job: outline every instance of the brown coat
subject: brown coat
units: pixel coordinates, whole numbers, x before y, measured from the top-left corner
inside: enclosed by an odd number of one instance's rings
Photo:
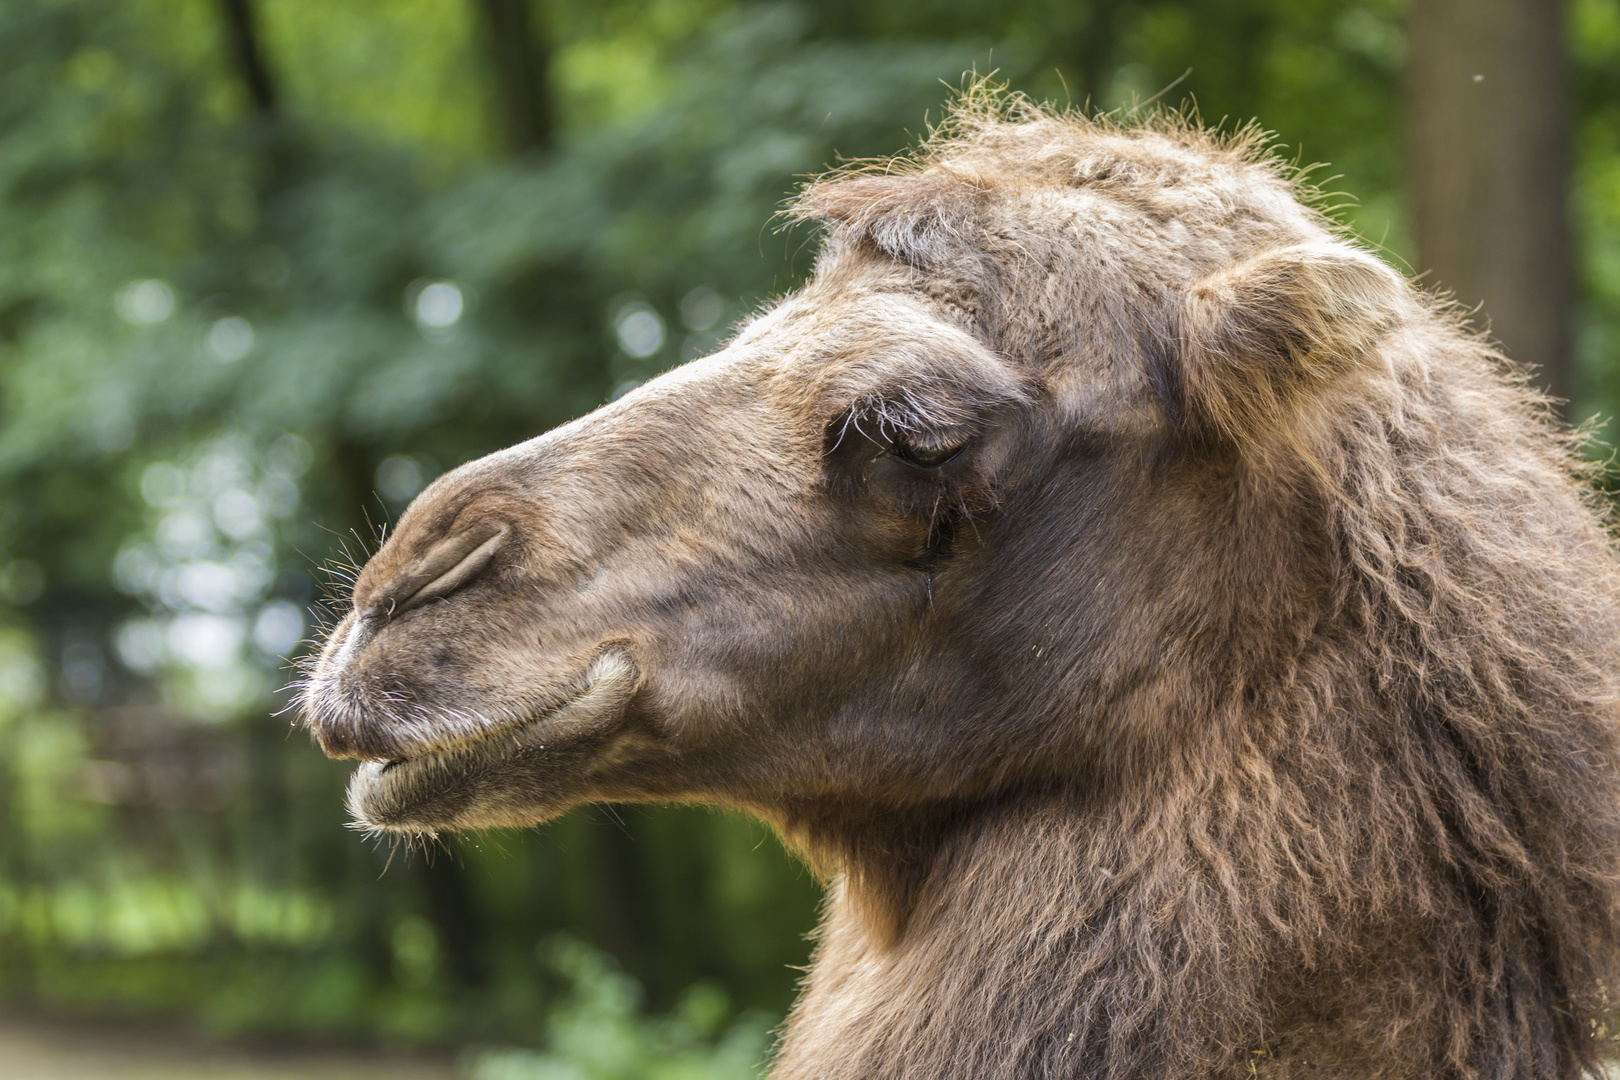
[[[307,674],[304,711],[327,752],[365,758],[350,793],[358,821],[396,834],[539,821],[587,799],[691,801],[740,807],[770,821],[830,884],[816,957],[775,1062],[776,1080],[1293,1077],[1573,1077],[1605,1047],[1597,1035],[1616,978],[1620,827],[1616,725],[1620,590],[1615,549],[1570,440],[1506,361],[1304,203],[1297,183],[1251,144],[1168,121],[1123,129],[973,92],[912,159],[833,174],[810,185],[792,211],[827,227],[813,280],[742,328],[727,347],[567,426],[447,474],[420,497],[357,582],[354,605]]]

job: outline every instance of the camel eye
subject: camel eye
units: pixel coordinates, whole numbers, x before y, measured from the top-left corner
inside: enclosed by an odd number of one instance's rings
[[[968,443],[959,434],[945,435],[923,434],[904,437],[893,444],[890,453],[899,460],[918,469],[937,469],[955,459],[966,449]]]

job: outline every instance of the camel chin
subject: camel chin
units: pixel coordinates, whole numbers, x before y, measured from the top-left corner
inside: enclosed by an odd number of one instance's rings
[[[347,804],[355,826],[363,830],[411,836],[430,835],[445,830],[531,825],[562,812],[573,800],[558,799],[554,774],[560,767],[575,768],[580,755],[612,735],[641,679],[640,669],[627,649],[614,645],[602,650],[584,671],[566,697],[530,718],[399,758],[365,760],[355,771],[348,786]]]

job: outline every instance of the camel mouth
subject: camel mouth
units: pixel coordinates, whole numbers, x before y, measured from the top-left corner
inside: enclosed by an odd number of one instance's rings
[[[640,669],[626,648],[612,645],[595,656],[569,693],[530,717],[447,745],[430,747],[406,757],[363,760],[351,778],[346,802],[356,828],[412,835],[432,834],[441,829],[523,824],[541,819],[534,784],[580,760],[581,746],[614,729],[641,680]]]

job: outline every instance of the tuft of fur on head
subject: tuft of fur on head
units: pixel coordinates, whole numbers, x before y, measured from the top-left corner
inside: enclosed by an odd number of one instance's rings
[[[976,238],[964,230],[977,200],[989,194],[1042,186],[1085,187],[1123,192],[1175,186],[1212,167],[1265,174],[1291,199],[1313,205],[1322,195],[1304,180],[1308,170],[1293,168],[1268,151],[1270,134],[1252,124],[1224,134],[1203,127],[1194,116],[1176,110],[1155,109],[1128,123],[1103,114],[1052,110],[985,77],[969,83],[956,96],[943,119],[911,150],[889,158],[856,160],[811,179],[782,212],[786,221],[823,223],[839,237],[865,239],[894,257],[928,263],[953,242],[970,243]],[[1159,152],[1168,146],[1177,151],[1168,157]]]

